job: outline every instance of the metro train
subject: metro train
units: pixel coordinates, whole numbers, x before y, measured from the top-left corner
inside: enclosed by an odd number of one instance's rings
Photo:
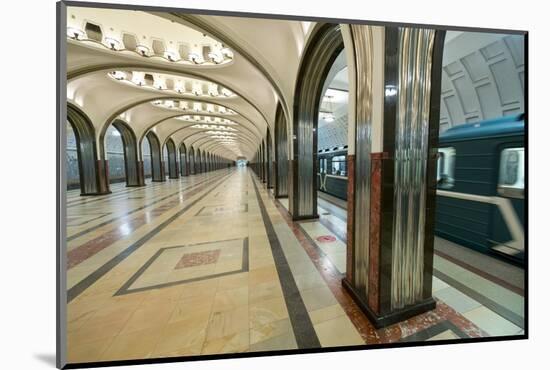
[[[524,114],[458,125],[442,133],[439,138],[437,173],[437,190],[435,235],[486,254],[495,255],[521,265],[524,260],[524,233],[525,211],[524,189],[526,165],[526,154],[524,150]],[[347,169],[346,162],[347,150],[335,150],[318,153],[318,167],[317,186],[318,190],[344,200],[347,198]]]

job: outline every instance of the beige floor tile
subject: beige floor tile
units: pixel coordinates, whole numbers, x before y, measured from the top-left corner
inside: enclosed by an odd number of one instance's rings
[[[210,295],[206,296],[196,296],[188,297],[177,302],[168,321],[169,324],[181,321],[194,320],[201,322],[208,322],[213,307],[214,297]]]
[[[225,276],[218,278],[219,283],[218,284],[218,290],[226,290],[240,288],[244,287],[248,287],[248,272],[242,272],[244,273],[233,274]]]
[[[288,332],[293,332],[292,326],[289,318],[281,320],[275,321],[266,324],[253,327],[250,330],[250,343],[251,345],[268,339],[282,335]]]
[[[164,328],[157,343],[153,352],[153,356],[159,355],[163,355],[180,351],[185,351],[194,349],[200,351],[206,337],[206,329],[208,324],[208,320],[197,320],[190,318],[191,319],[168,323]]]
[[[108,361],[149,358],[152,354],[154,348],[161,336],[162,332],[162,328],[155,327],[144,330],[118,335],[107,349],[102,356],[102,360]]]
[[[278,275],[277,270],[274,266],[272,267],[266,267],[253,270],[249,272],[249,286],[251,287],[259,284],[273,282],[278,280]]]
[[[168,301],[163,301],[162,304],[156,305],[149,304],[144,306],[141,306],[135,310],[130,318],[122,330],[120,334],[126,334],[147,329],[155,329],[163,328],[168,321],[175,308],[176,302]]]
[[[345,312],[339,304],[328,306],[320,309],[309,312],[309,314],[313,324],[316,324],[339,317],[345,315]]]
[[[308,311],[308,312],[313,311],[330,306],[337,304],[337,302],[329,288],[326,286],[322,287],[305,290],[300,292],[302,299]]]
[[[242,306],[248,305],[248,286],[236,289],[224,290],[219,289],[215,296],[212,311],[217,312],[231,310],[236,308]]]
[[[253,328],[284,319],[288,317],[288,313],[285,302],[284,298],[273,298],[275,299],[270,299],[259,301],[249,305],[250,319],[250,327]]]
[[[248,331],[243,331],[238,333],[234,333],[223,337],[209,340],[205,343],[202,350],[202,354],[212,354],[233,353],[244,352],[249,349],[249,335]]]
[[[521,328],[485,307],[483,306],[472,310],[463,314],[466,318],[472,322],[491,336],[504,336],[517,334],[521,329]]]
[[[328,320],[315,325],[314,327],[320,342],[323,347],[348,346],[365,344],[362,338],[353,325],[347,316],[341,316],[334,319]]]
[[[88,342],[84,343],[72,343],[68,342],[67,355],[67,362],[70,363],[97,362],[101,357],[104,352],[110,345],[115,337],[113,337],[106,339],[101,339]]]
[[[249,329],[249,312],[248,306],[241,306],[232,310],[217,312],[213,312],[210,318],[207,330],[207,340],[210,340],[224,337],[233,334],[241,332]]]
[[[249,290],[249,303],[251,304],[256,303],[260,301],[278,298],[283,298],[283,292],[279,280],[255,285],[252,289]]]

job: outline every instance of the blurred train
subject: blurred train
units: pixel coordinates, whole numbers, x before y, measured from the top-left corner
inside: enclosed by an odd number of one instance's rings
[[[486,254],[496,255],[521,265],[524,261],[524,233],[525,211],[524,188],[526,165],[526,155],[524,149],[524,114],[455,126],[440,135],[439,140],[437,171],[437,190],[435,234],[443,238]],[[318,153],[318,167],[317,186],[318,190],[344,200],[347,198],[347,147]]]

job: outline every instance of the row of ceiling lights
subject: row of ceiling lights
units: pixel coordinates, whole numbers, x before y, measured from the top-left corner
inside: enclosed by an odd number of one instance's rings
[[[97,45],[101,45],[108,49],[115,51],[124,51],[133,52],[143,57],[158,57],[170,62],[199,65],[208,63],[216,65],[226,63],[233,59],[233,53],[229,48],[225,47],[210,50],[206,55],[208,59],[205,59],[204,56],[196,52],[189,52],[187,58],[182,57],[179,52],[172,50],[166,50],[163,55],[159,55],[152,53],[149,47],[145,45],[137,45],[134,50],[126,48],[123,41],[118,40],[113,37],[102,37],[101,41],[88,37],[86,31],[75,27],[67,27],[67,36],[72,40],[92,43]]]
[[[222,106],[211,104],[206,104],[206,109],[203,108],[203,103],[199,102],[190,102],[182,100],[178,101],[172,100],[157,100],[152,102],[153,105],[164,108],[173,110],[175,109],[179,109],[183,111],[187,111],[191,110],[195,112],[206,113],[217,113],[223,115],[236,115],[236,113],[232,110]]]
[[[220,88],[218,84],[197,80],[192,80],[191,85],[191,90],[188,90],[185,85],[185,81],[171,77],[163,76],[159,74],[153,74],[153,79],[152,84],[147,84],[146,75],[150,75],[149,73],[136,71],[128,72],[116,70],[108,73],[112,79],[122,82],[131,83],[135,86],[146,88],[151,88],[166,91],[173,91],[177,93],[185,95],[204,96],[219,98],[228,98],[237,96],[231,91],[224,87]],[[169,82],[174,87],[169,90],[168,86]],[[204,85],[207,84],[207,93],[204,92]]]

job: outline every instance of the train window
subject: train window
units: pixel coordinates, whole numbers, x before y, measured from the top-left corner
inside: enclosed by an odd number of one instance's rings
[[[438,148],[437,175],[437,182],[438,188],[445,189],[451,189],[454,185],[454,176],[455,162],[456,152],[455,148],[451,147]]]
[[[326,173],[326,169],[327,159],[325,158],[320,158],[319,163],[319,172],[322,173]]]
[[[347,168],[346,157],[343,155],[339,156],[336,156],[332,158],[332,169],[331,174],[334,175],[343,176],[347,176]]]
[[[523,198],[524,192],[524,147],[518,148],[507,148],[502,150],[500,158],[499,178],[498,187],[498,193],[506,197]]]

